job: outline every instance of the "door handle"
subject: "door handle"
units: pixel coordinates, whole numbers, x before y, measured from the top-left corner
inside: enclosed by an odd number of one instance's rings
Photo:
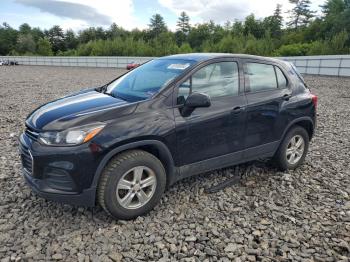
[[[292,94],[284,94],[283,97],[284,100],[288,101],[292,96]]]
[[[238,106],[236,107],[234,107],[232,111],[233,114],[238,114],[244,110],[244,107]]]

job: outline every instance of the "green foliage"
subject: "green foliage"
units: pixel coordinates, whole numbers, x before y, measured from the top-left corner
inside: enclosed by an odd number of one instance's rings
[[[165,25],[164,19],[160,14],[156,14],[151,17],[149,27],[149,31],[152,38],[158,37],[161,33],[162,33],[167,31],[166,23]]]
[[[3,23],[2,27],[1,25],[0,28],[0,55],[5,55],[9,54],[12,50],[14,50],[16,43],[17,43],[18,31],[9,26],[7,23]]]
[[[73,30],[67,30],[64,37],[65,47],[67,49],[75,49],[78,45],[78,39],[77,39],[75,34]]]
[[[190,19],[188,15],[184,12],[181,12],[180,17],[178,19],[177,23],[178,31],[180,31],[186,35],[190,30],[190,25],[189,23]]]
[[[274,54],[277,56],[302,56],[307,55],[310,49],[310,44],[306,43],[299,43],[295,44],[290,44],[281,46],[280,48],[276,50]]]
[[[56,25],[57,26],[54,26],[46,32],[46,35],[52,46],[52,49],[54,53],[55,55],[59,50],[64,51],[66,50],[65,43],[64,34],[63,30],[60,26]]]
[[[252,35],[256,38],[262,38],[264,35],[264,27],[263,23],[259,20],[256,20],[254,15],[252,14],[248,16],[247,16],[245,20],[244,27],[244,34],[247,35]]]
[[[321,55],[330,54],[329,46],[323,41],[319,41],[319,40],[311,43],[308,50],[307,55]]]
[[[41,38],[38,40],[36,53],[39,55],[44,56],[49,56],[53,55],[52,48],[50,41],[46,38]]]
[[[307,26],[312,18],[313,18],[315,12],[310,10],[310,6],[311,2],[310,0],[289,0],[289,4],[290,3],[294,5],[293,9],[289,11],[290,15],[290,20],[288,24],[290,26],[294,27],[294,29],[296,29],[300,27]]]
[[[30,33],[28,34],[20,34],[17,39],[17,43],[15,48],[18,53],[21,54],[32,54],[35,52],[36,48],[36,44],[31,34]]]
[[[39,28],[33,28],[28,24],[22,24],[17,31],[5,23],[0,28],[0,55],[14,54],[23,55],[95,56],[160,56],[178,53],[203,52],[243,53],[270,56],[326,55],[331,54],[350,54],[350,0],[327,0],[322,7],[322,15],[314,18],[314,13],[310,8],[310,0],[289,0],[294,6],[290,11],[291,19],[288,27],[283,27],[282,5],[277,5],[272,15],[259,20],[252,14],[246,17],[245,21],[228,21],[223,25],[217,24],[212,21],[191,26],[189,22],[191,18],[184,12],[180,13],[177,23],[177,28],[175,32],[169,31],[163,17],[159,14],[153,15],[150,20],[149,28],[144,30],[136,29],[128,31],[114,23],[107,30],[100,27],[90,27],[76,33],[71,30],[64,31],[60,26],[54,26],[48,30],[43,31]]]
[[[190,43],[184,43],[179,47],[178,52],[179,53],[191,53],[192,51],[192,49],[190,45],[188,44]]]
[[[271,16],[266,17],[263,21],[263,26],[266,34],[267,31],[269,31],[272,37],[277,38],[275,39],[280,39],[282,35],[282,27],[283,23],[282,10],[282,6],[279,4],[277,4],[276,8],[273,15]]]
[[[346,44],[349,39],[349,34],[347,33],[348,32],[344,30],[334,36],[333,37],[329,43],[330,49],[333,54],[348,54],[349,52],[349,48]]]

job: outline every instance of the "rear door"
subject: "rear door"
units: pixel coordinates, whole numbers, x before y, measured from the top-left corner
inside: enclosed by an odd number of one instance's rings
[[[245,143],[247,150],[245,157],[252,157],[255,155],[261,155],[275,150],[279,139],[280,139],[281,129],[284,130],[281,125],[284,112],[281,110],[284,103],[290,99],[292,92],[287,79],[281,69],[273,63],[263,62],[259,60],[245,60],[244,65],[245,89],[247,100],[247,117]]]
[[[178,156],[180,165],[185,165],[242,150],[244,146],[244,140],[245,108],[246,102],[242,86],[239,70],[239,64],[237,60],[231,59],[221,59],[202,66],[181,82],[180,82],[175,91],[177,107],[174,111],[176,124],[176,131]],[[179,110],[189,94],[194,92],[203,93],[209,95],[211,99],[211,106],[206,108],[196,108],[191,115],[184,117]],[[241,158],[238,154],[237,158]]]

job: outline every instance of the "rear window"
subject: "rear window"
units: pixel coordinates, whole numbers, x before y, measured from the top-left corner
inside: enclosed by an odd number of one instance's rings
[[[288,83],[286,78],[282,71],[276,66],[275,65],[276,74],[278,83],[278,87],[280,88],[284,88],[288,86],[287,85]]]
[[[296,75],[299,79],[305,86],[306,88],[307,86],[303,77],[298,70],[294,64],[290,62],[285,61],[285,62],[290,69],[291,69],[291,73],[293,74],[297,74]]]

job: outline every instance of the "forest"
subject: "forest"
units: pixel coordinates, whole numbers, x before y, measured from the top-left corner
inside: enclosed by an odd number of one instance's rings
[[[256,18],[252,13],[242,21],[236,20],[228,21],[224,24],[217,24],[212,21],[193,25],[189,16],[184,11],[180,15],[177,22],[176,32],[170,31],[160,13],[151,16],[148,28],[143,30],[135,29],[128,31],[114,23],[107,29],[100,27],[92,27],[76,32],[72,30],[63,30],[58,24],[47,30],[33,27],[24,22],[17,30],[5,22],[0,27],[0,55],[29,55],[52,56],[160,56],[178,53],[201,52],[214,52],[243,53],[267,56],[291,56],[314,55],[350,54],[350,0],[328,0],[321,6],[321,10],[318,14],[310,8],[310,0],[289,0],[293,7],[288,13],[288,19],[283,19],[282,7],[279,3],[271,15],[261,19]]]

